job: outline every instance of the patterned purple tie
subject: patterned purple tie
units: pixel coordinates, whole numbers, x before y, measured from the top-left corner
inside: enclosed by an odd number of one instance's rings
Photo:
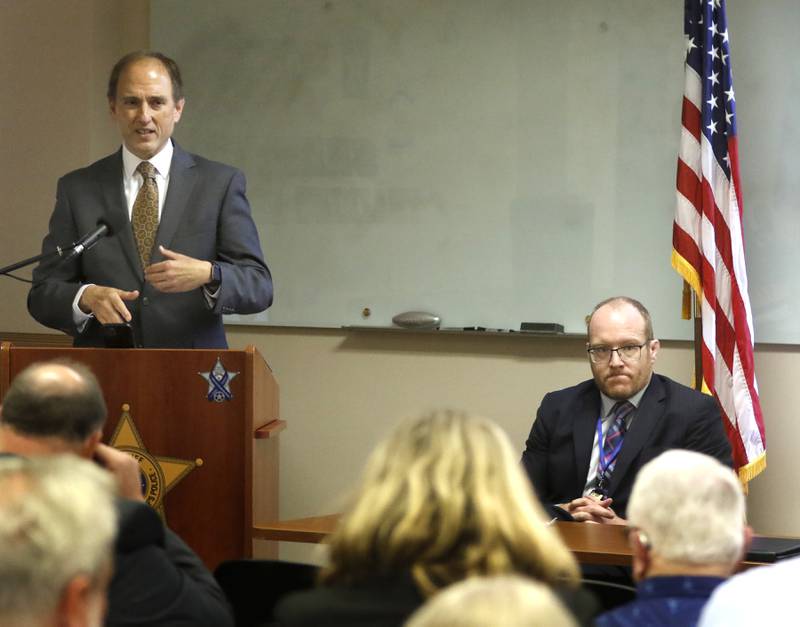
[[[602,449],[601,458],[600,469],[605,471],[597,478],[607,490],[611,475],[613,472],[626,430],[626,420],[628,416],[636,407],[628,401],[620,401],[612,408],[612,421],[606,433]]]
[[[133,232],[136,242],[141,263],[143,269],[149,265],[151,253],[155,241],[155,237],[158,227],[158,187],[155,179],[156,169],[152,164],[146,161],[141,161],[136,170],[143,178],[143,183],[137,195],[132,209],[131,222]]]

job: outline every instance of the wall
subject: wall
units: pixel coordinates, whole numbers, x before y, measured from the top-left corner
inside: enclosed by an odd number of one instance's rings
[[[44,0],[0,1],[0,136],[2,143],[0,156],[0,216],[3,225],[0,252],[0,266],[38,254],[53,206],[57,178],[70,170],[83,166],[110,152],[118,146],[118,136],[107,112],[105,86],[110,67],[126,50],[146,46],[149,29],[149,3],[145,0],[62,0],[55,2]],[[0,284],[0,329],[11,331],[33,331],[41,328],[27,316],[26,305],[27,285],[4,278]],[[19,276],[30,277],[30,268],[18,272]]]
[[[290,426],[282,436],[281,505],[283,518],[334,512],[341,504],[340,497],[356,479],[372,445],[402,416],[437,406],[460,406],[498,419],[520,450],[539,400],[546,391],[571,384],[589,375],[581,340],[384,334],[357,334],[311,329],[231,327],[228,334],[234,348],[254,343],[270,362],[281,385],[282,414]],[[117,134],[107,118],[103,95],[106,73],[115,59],[126,50],[147,44],[147,1],[52,1],[0,2],[0,98],[2,150],[0,160],[0,213],[3,223],[0,264],[36,253],[50,213],[57,176],[106,154],[117,145]],[[749,500],[751,522],[759,533],[800,535],[800,504],[786,487],[795,484],[800,472],[795,450],[800,439],[800,421],[795,417],[794,385],[800,376],[800,349],[796,346],[759,345],[756,352],[756,363],[767,426],[769,468],[753,482]],[[0,282],[0,331],[45,331],[28,317],[25,307],[26,287],[5,279]],[[670,342],[664,346],[657,370],[688,383],[692,361],[690,343]],[[283,557],[304,559],[312,557],[307,547],[287,544],[282,549]]]

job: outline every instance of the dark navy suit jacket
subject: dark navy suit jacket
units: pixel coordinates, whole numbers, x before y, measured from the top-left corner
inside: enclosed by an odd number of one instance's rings
[[[104,238],[79,258],[56,267],[53,263],[42,264],[34,270],[34,284],[28,295],[28,310],[40,323],[73,335],[75,346],[102,346],[104,341],[101,326],[93,319],[80,334],[73,321],[72,304],[81,284],[90,283],[141,292],[138,300],[128,303],[137,339],[143,347],[222,348],[227,347],[221,314],[237,313],[244,314],[261,312],[272,303],[272,280],[263,256],[257,232],[246,196],[244,175],[235,168],[190,154],[174,144],[169,183],[152,257],[153,264],[164,259],[158,252],[159,244],[179,253],[199,259],[217,262],[221,270],[221,286],[213,308],[209,306],[201,288],[185,293],[171,294],[161,293],[145,282],[132,231],[123,189],[123,170],[121,150],[85,168],[71,172],[59,180],[55,207],[42,248],[45,253],[69,246],[103,220],[112,228],[112,236]]]
[[[195,553],[175,534],[164,526],[156,512],[143,503],[118,498],[119,531],[116,542],[114,574],[109,587],[108,612],[105,623],[107,627],[131,627],[143,625],[171,627],[232,627],[234,622],[232,613],[222,590]]]
[[[731,450],[716,402],[711,398],[654,372],[624,439],[609,485],[609,496],[613,498],[612,509],[624,518],[636,474],[642,466],[665,450],[678,448],[696,451],[709,455],[732,467]],[[582,495],[588,474],[597,421],[601,411],[601,396],[593,379],[575,386],[547,394],[543,399],[527,440],[522,462],[543,505],[565,503]]]

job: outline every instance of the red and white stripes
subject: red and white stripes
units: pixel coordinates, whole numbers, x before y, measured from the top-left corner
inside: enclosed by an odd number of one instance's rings
[[[718,401],[733,450],[734,462],[741,480],[746,483],[764,469],[766,462],[764,426],[754,368],[752,314],[749,302],[742,227],[742,209],[738,170],[738,145],[735,133],[729,133],[727,139],[727,156],[730,178],[718,161],[710,141],[702,126],[703,79],[687,63],[682,118],[682,132],[677,171],[677,203],[673,232],[672,265],[697,293],[701,301],[702,337],[703,391],[714,395]]]

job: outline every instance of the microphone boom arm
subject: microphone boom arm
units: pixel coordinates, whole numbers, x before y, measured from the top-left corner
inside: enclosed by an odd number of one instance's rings
[[[39,261],[47,260],[58,257],[62,259],[56,266],[66,262],[80,255],[93,246],[101,238],[112,234],[110,227],[104,221],[100,221],[95,229],[81,237],[78,241],[66,248],[57,245],[55,251],[40,254],[9,265],[0,269],[0,276],[4,275],[8,275],[15,270]]]
[[[0,275],[7,275],[11,272],[18,269],[40,261],[63,256],[66,251],[71,249],[72,247],[65,249],[58,246],[55,251],[40,254],[23,260],[4,267],[0,269]]]

